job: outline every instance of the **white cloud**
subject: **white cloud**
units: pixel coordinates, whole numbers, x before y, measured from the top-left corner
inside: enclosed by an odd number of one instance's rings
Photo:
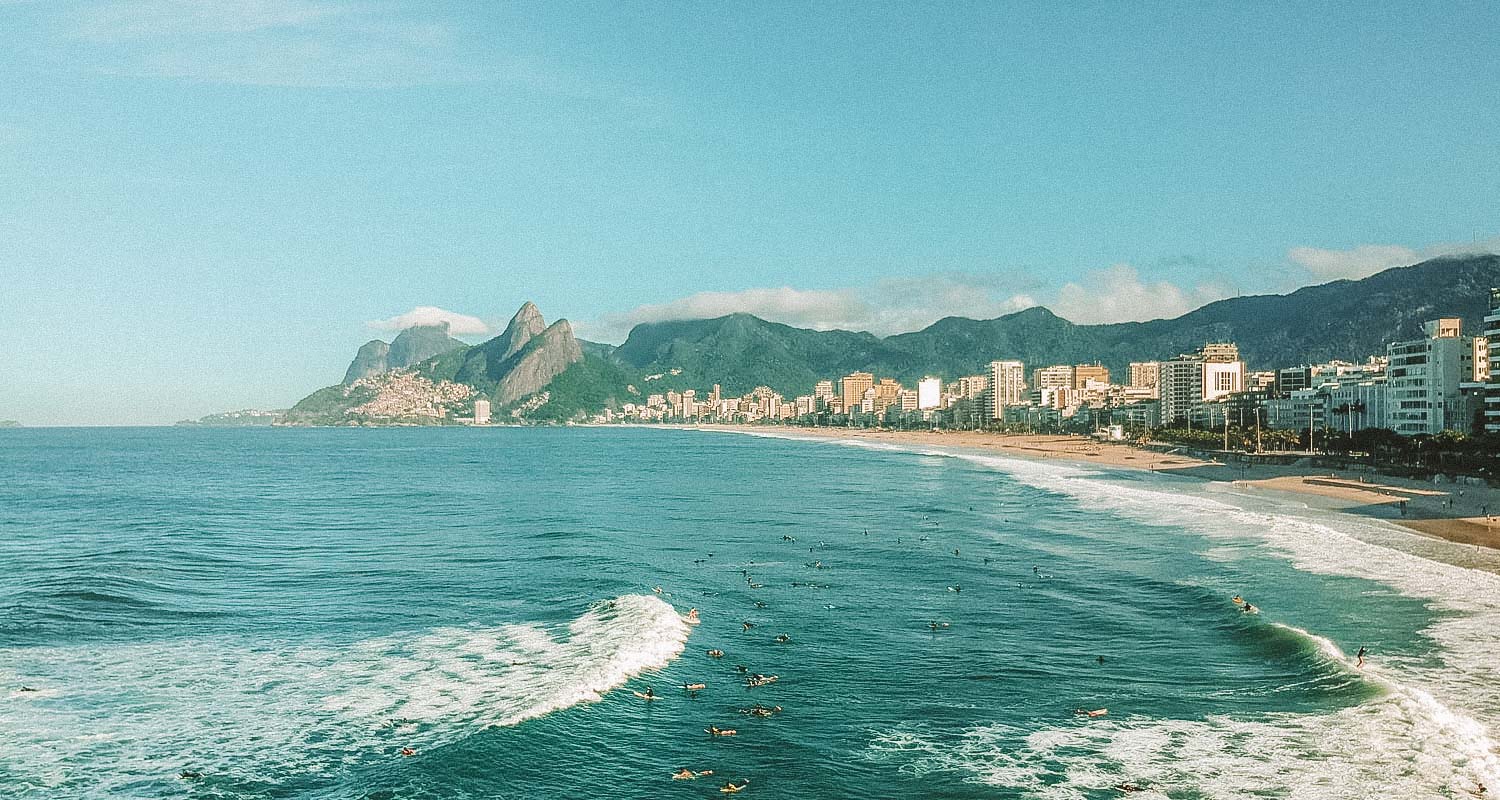
[[[419,306],[406,313],[383,320],[372,321],[367,324],[377,330],[398,331],[417,326],[433,326],[445,323],[449,324],[449,334],[455,336],[480,336],[490,334],[490,326],[481,319],[436,307],[428,306]]]
[[[1143,284],[1136,268],[1126,264],[1118,264],[1087,273],[1081,282],[1069,282],[1060,288],[1050,308],[1060,316],[1078,324],[1091,324],[1146,320],[1177,317],[1210,302],[1230,296],[1233,292],[1226,286],[1206,282],[1186,289],[1167,280]]]
[[[472,81],[488,76],[486,70],[464,58],[456,36],[445,23],[431,19],[420,5],[406,8],[398,4],[360,4],[314,0],[145,0],[86,7],[68,17],[74,38],[89,43],[98,70],[111,74],[251,85],[303,87],[384,87]]]
[[[948,315],[990,318],[1037,304],[1029,295],[1002,291],[1007,282],[1001,277],[958,274],[942,274],[922,277],[885,279],[871,286],[830,289],[757,288],[728,292],[702,292],[664,303],[643,305],[624,313],[608,314],[579,326],[582,336],[604,341],[621,341],[636,324],[676,320],[713,318],[743,311],[774,322],[819,330],[844,329],[886,335],[920,329]]]
[[[1432,245],[1419,250],[1400,245],[1384,244],[1362,244],[1346,250],[1326,249],[1303,246],[1292,248],[1287,255],[1289,260],[1305,268],[1315,278],[1326,281],[1341,279],[1361,279],[1390,268],[1410,265],[1439,256],[1478,253],[1491,253],[1500,251],[1500,237],[1467,243],[1448,243]]]
[[[1399,245],[1360,245],[1347,250],[1322,249],[1304,246],[1293,248],[1287,254],[1290,260],[1304,267],[1315,277],[1323,280],[1360,279],[1389,268],[1417,263],[1422,258],[1415,250]]]

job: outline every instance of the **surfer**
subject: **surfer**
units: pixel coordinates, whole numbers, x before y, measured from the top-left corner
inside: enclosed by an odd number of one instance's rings
[[[694,771],[684,768],[672,774],[672,778],[675,780],[685,780],[694,779],[699,776]]]
[[[1105,716],[1108,712],[1108,708],[1103,708],[1092,710],[1077,708],[1074,713],[1079,716],[1085,716],[1089,718],[1095,718]]]
[[[778,643],[787,643],[791,637],[785,634],[781,634],[775,637],[775,641]]]
[[[712,658],[722,658],[724,654],[723,650],[715,649],[709,649],[706,654]]]
[[[1255,614],[1259,614],[1259,609],[1255,606],[1247,601],[1243,605],[1242,609],[1244,613]]]
[[[194,780],[202,778],[202,773],[198,771],[188,770],[184,770],[179,773],[179,777],[186,780]]]
[[[748,786],[750,780],[746,779],[738,783],[732,782],[728,782],[719,789],[723,793],[738,793]]]
[[[748,621],[742,622],[742,627],[743,631],[748,631],[756,626]]]
[[[695,607],[690,609],[684,620],[687,624],[696,625],[700,623],[700,620],[698,611]]]
[[[1367,651],[1365,647],[1360,647],[1357,653],[1357,667],[1362,668],[1364,664],[1364,659]]]
[[[413,748],[409,747],[404,747],[400,749],[400,754],[404,757],[408,757],[413,756],[417,753]]]
[[[735,736],[738,732],[734,729],[722,729],[712,725],[704,730],[712,736]]]
[[[1232,598],[1232,602],[1237,606],[1242,605],[1244,601],[1243,597],[1237,594]]]
[[[948,586],[948,590],[955,593],[961,593],[961,585]]]

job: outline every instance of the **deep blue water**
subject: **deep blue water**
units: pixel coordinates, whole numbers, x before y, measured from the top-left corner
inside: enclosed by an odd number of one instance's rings
[[[706,797],[727,780],[751,780],[743,797],[1121,797],[1243,797],[1361,797],[1392,786],[1454,797],[1486,777],[1488,695],[1422,697],[1473,675],[1459,643],[1466,619],[1488,611],[1444,606],[1440,589],[1413,591],[1458,569],[1388,550],[1400,580],[1336,567],[1337,557],[1299,551],[1304,538],[1336,555],[1369,546],[1272,507],[1249,507],[1151,476],[1063,474],[996,461],[694,431],[628,429],[0,430],[0,797],[368,798]],[[1374,671],[1355,669],[1346,656],[1365,645],[1380,657]],[[780,678],[772,685],[748,689],[736,667]],[[756,702],[783,709],[767,719],[740,713]],[[682,766],[715,773],[690,782],[670,779]],[[1246,616],[1229,599],[1239,593],[1262,609]],[[650,685],[662,698],[649,704],[632,694]],[[1108,707],[1108,716],[1088,720],[1073,711]],[[709,737],[707,726],[737,729],[736,737]],[[695,698],[678,687],[706,682]],[[701,626],[680,620],[696,607]]]

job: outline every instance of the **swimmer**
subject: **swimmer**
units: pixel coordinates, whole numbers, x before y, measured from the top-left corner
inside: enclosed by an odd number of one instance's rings
[[[1259,614],[1259,609],[1251,603],[1247,602],[1242,606],[1243,613],[1255,614]]]
[[[790,638],[787,634],[782,634],[775,637],[775,641],[778,643],[785,643],[789,642]]]
[[[682,685],[684,689],[690,692],[695,692],[706,688],[706,684],[701,682],[696,683],[686,683]]]
[[[1091,718],[1096,718],[1105,716],[1108,712],[1108,708],[1103,708],[1092,710],[1077,708],[1074,713],[1079,716],[1085,716]]]
[[[202,773],[198,771],[188,770],[184,770],[179,773],[179,778],[187,780],[194,780],[202,778]]]
[[[743,665],[735,665],[735,670],[740,673],[743,674],[747,672],[747,668]]]
[[[763,609],[767,607],[767,604],[763,601],[755,601],[755,607],[759,609]]]
[[[724,654],[723,650],[715,649],[711,649],[705,652],[711,658],[722,658]]]
[[[1033,571],[1034,575],[1039,575],[1039,566],[1033,566]]]
[[[1364,659],[1367,651],[1365,647],[1360,647],[1357,654],[1357,667],[1362,668],[1364,664]]]
[[[756,626],[747,620],[742,623],[742,631],[748,631]]]
[[[657,594],[663,594],[663,589],[659,586],[653,586],[653,592]]]
[[[947,587],[948,591],[956,593],[961,593],[961,585],[954,585]]]
[[[694,771],[684,768],[672,774],[672,778],[675,780],[685,780],[694,779],[699,776]]]
[[[400,754],[404,757],[408,757],[413,756],[417,753],[415,750],[409,747],[404,747],[400,749]]]
[[[960,553],[960,550],[956,547],[953,551],[953,555],[957,557]]]
[[[1101,665],[1105,664],[1105,656],[1101,655],[1097,657],[1097,663]]]
[[[738,732],[733,729],[722,729],[712,725],[704,730],[712,736],[720,737],[725,736],[735,736]]]

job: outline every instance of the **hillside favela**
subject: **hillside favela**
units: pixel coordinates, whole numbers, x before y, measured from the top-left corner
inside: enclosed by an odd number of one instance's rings
[[[1500,790],[1500,3],[630,3],[311,0],[0,0],[0,800],[1254,800],[1488,800]]]

